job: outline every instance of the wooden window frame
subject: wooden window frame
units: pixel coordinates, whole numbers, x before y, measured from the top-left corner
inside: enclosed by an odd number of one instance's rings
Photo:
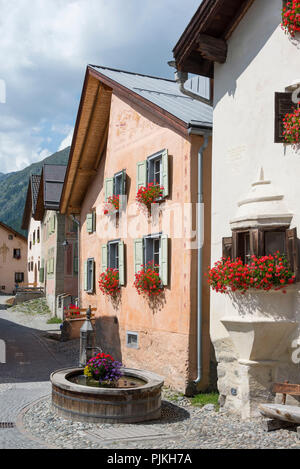
[[[232,237],[223,238],[222,243],[223,257],[227,258],[229,257],[234,260],[239,257],[239,235],[249,232],[250,238],[250,256],[254,255],[259,256],[264,256],[266,251],[265,248],[265,234],[268,232],[280,232],[285,233],[285,242],[283,255],[284,253],[288,260],[291,269],[296,277],[297,282],[300,278],[299,267],[298,244],[297,232],[296,228],[292,229],[284,227],[269,227],[265,228],[252,228],[232,231]],[[231,251],[231,255],[228,255]]]

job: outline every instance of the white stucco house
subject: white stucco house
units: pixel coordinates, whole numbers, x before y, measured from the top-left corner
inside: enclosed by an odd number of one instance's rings
[[[32,286],[39,287],[41,286],[40,271],[43,268],[42,263],[42,245],[41,226],[41,222],[34,219],[35,212],[40,182],[40,175],[31,175],[29,179],[26,201],[23,216],[22,229],[27,230],[28,231],[27,272],[28,284]]]
[[[199,74],[211,78],[214,86],[213,144],[212,171],[212,233],[211,244],[212,264],[224,256],[240,257],[247,263],[247,255],[265,256],[278,250],[286,255],[291,269],[299,281],[298,251],[300,227],[300,144],[285,144],[283,132],[283,117],[298,106],[300,99],[300,36],[287,34],[281,28],[282,9],[288,2],[280,0],[204,0],[174,49],[176,65],[179,71]],[[272,388],[274,382],[287,380],[291,383],[300,383],[300,281],[286,287],[286,294],[273,290],[267,291],[250,289],[244,296],[239,293],[222,294],[211,291],[210,330],[218,365],[218,383],[221,404],[246,418],[258,415],[258,403],[276,401]]]

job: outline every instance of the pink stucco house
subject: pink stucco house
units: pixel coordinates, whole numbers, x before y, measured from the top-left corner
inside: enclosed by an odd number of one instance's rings
[[[185,392],[194,384],[203,389],[210,384],[209,291],[201,273],[202,266],[210,263],[210,197],[212,109],[207,100],[194,99],[184,94],[175,81],[96,66],[88,66],[85,79],[60,206],[61,214],[74,214],[80,222],[80,301],[82,307],[97,307],[96,317],[97,340],[104,350],[113,354],[127,366],[151,370],[164,376],[166,383]],[[159,272],[163,293],[155,303],[139,295],[134,285],[135,276],[145,264],[152,261],[159,265]],[[163,186],[163,193],[157,205],[158,213],[149,215],[136,202],[137,191],[151,182]],[[98,283],[101,274],[110,268],[118,270],[120,293],[116,301],[101,293]],[[204,248],[194,247],[197,205],[200,195],[205,202],[203,213],[198,206],[199,224],[202,214],[206,222]],[[120,197],[121,204],[117,213],[107,213],[106,204],[112,196]],[[199,187],[198,170],[203,184]]]

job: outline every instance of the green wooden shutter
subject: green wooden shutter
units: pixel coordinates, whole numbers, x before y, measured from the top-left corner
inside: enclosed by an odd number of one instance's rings
[[[165,197],[169,195],[169,161],[168,150],[165,150],[162,155],[162,185],[164,188],[164,192],[163,194]]]
[[[94,210],[92,214],[93,216],[93,225],[92,229],[93,227],[93,232],[96,232],[96,225],[97,219],[96,214],[96,210]]]
[[[134,241],[134,270],[135,274],[139,272],[141,269],[141,264],[142,266],[144,262],[143,247],[143,239],[137,239],[135,240]]]
[[[88,213],[86,219],[86,225],[87,231],[88,233],[92,233],[93,231],[93,215],[92,213]]]
[[[102,264],[102,268],[101,266],[102,273],[106,271],[108,266],[108,248],[107,244],[103,244],[101,248],[102,258],[101,257]]]
[[[163,285],[166,286],[168,285],[168,236],[166,235],[162,235],[161,238],[161,243],[160,264],[160,277]]]
[[[42,259],[41,263],[41,267],[39,273],[39,282],[42,283],[44,282],[44,275],[45,271],[44,266],[44,260]]]
[[[127,180],[126,174],[126,170],[122,170],[121,187],[121,195],[126,195],[126,178]]]
[[[84,266],[84,291],[87,291],[88,289],[88,275],[87,277],[88,271],[87,273],[88,267],[88,263],[89,262],[85,261]]]
[[[121,286],[124,286],[125,282],[125,265],[124,246],[124,242],[122,241],[120,242],[119,243],[118,249],[119,251],[119,282]]]
[[[136,185],[137,193],[140,188],[141,187],[145,187],[147,183],[147,161],[144,161],[137,163],[137,168]]]
[[[114,178],[106,178],[105,181],[105,202],[107,202],[109,197],[112,197],[114,194]]]

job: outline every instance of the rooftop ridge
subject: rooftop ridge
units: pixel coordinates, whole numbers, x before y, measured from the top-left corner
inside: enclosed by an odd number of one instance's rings
[[[113,71],[117,72],[124,73],[131,75],[135,75],[139,76],[146,77],[159,80],[166,81],[173,83],[176,83],[176,81],[171,79],[154,76],[140,73],[132,72],[120,69],[112,68],[99,65],[88,64],[88,66],[95,68],[99,68],[101,69]]]

